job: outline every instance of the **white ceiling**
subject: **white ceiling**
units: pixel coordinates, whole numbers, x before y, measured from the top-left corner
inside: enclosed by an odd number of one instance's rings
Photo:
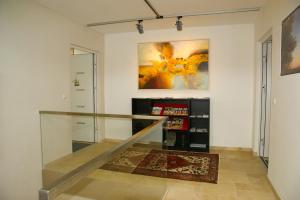
[[[35,0],[44,6],[56,11],[57,12],[72,20],[84,25],[97,22],[104,22],[114,20],[119,20],[150,17],[156,16],[153,13],[143,0]],[[185,13],[205,12],[212,11],[237,9],[244,8],[261,7],[265,4],[267,0],[150,0],[152,4],[161,15],[175,15]],[[184,27],[208,25],[232,24],[247,23],[253,23],[255,19],[257,12],[250,12],[246,13],[241,13],[191,17],[187,17],[183,18]],[[127,23],[94,27],[92,29],[105,33],[122,32],[126,32],[135,31],[135,22]],[[145,30],[170,28],[174,27],[175,19],[165,19],[161,20],[144,21],[144,27]]]

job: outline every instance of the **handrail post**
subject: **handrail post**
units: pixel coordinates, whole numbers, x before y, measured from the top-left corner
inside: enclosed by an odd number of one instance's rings
[[[50,200],[50,191],[42,189],[40,189],[39,192],[39,200]]]

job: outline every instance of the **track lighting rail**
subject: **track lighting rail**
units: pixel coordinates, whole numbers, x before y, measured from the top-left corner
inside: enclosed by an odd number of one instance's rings
[[[104,26],[102,25],[118,24],[122,23],[135,22],[141,20],[145,21],[150,20],[162,19],[167,18],[177,18],[178,16],[187,17],[202,16],[209,15],[228,14],[241,13],[252,12],[256,12],[260,10],[260,7],[254,7],[250,8],[235,9],[229,10],[222,10],[214,11],[202,12],[188,13],[168,15],[165,16],[159,15],[160,17],[159,18],[155,17],[149,17],[139,18],[129,19],[110,21],[94,23],[91,23],[86,25],[87,27]]]
[[[158,13],[158,12],[153,6],[149,0],[144,0],[144,1],[155,14],[157,19],[160,19],[164,17]]]

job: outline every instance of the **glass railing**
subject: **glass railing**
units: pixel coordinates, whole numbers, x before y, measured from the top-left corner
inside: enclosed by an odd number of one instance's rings
[[[43,168],[42,173],[43,183],[43,187],[39,192],[39,200],[68,199],[75,196],[84,199],[99,199],[103,200],[120,199],[146,199],[163,199],[166,192],[166,182],[163,178],[163,173],[167,173],[166,167],[167,163],[167,157],[165,154],[163,139],[166,134],[165,124],[167,117],[151,116],[142,116],[120,115],[85,113],[42,111],[40,112],[41,126],[42,150],[42,161]]]

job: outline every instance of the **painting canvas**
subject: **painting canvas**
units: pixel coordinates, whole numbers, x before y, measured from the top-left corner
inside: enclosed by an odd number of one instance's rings
[[[195,89],[208,90],[209,42],[208,40],[192,40],[190,41],[178,41],[168,42],[146,43],[138,44],[138,49],[139,89]]]
[[[300,11],[299,7],[295,10],[283,21],[282,26],[282,39],[281,60],[281,75],[286,75],[290,74],[299,73],[300,71]]]

